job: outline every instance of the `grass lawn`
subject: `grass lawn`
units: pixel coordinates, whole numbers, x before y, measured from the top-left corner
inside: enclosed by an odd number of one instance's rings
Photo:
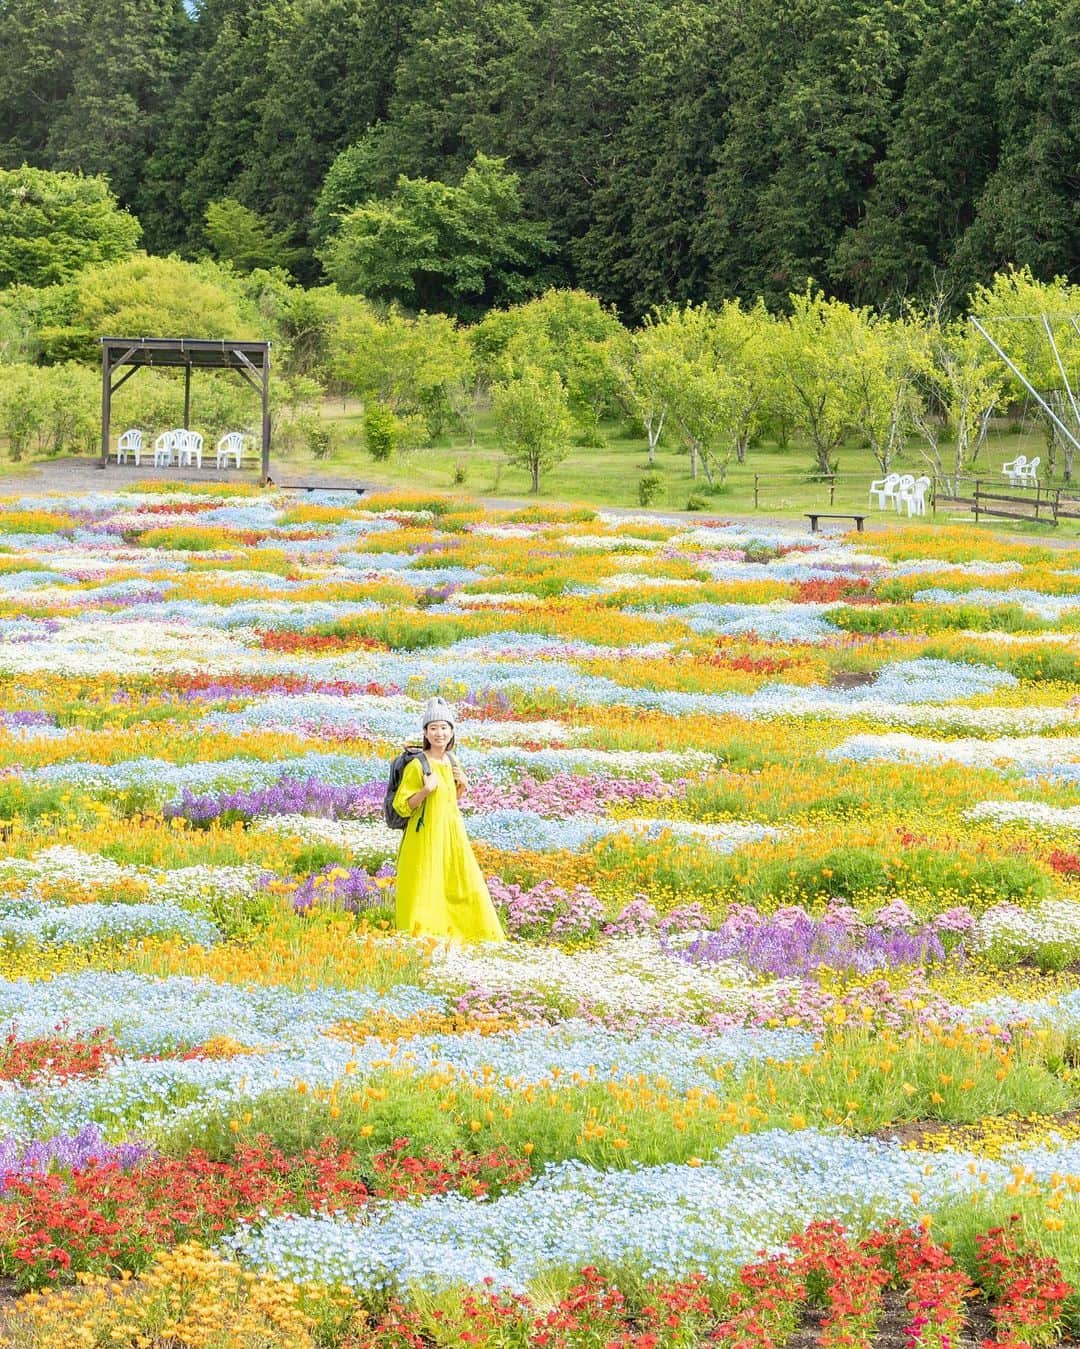
[[[297,454],[282,460],[288,474],[309,467],[376,485],[463,491],[480,497],[530,498],[528,472],[507,464],[488,413],[479,413],[469,431],[442,435],[431,445],[401,453],[388,463],[375,463],[363,447],[360,405],[328,401],[323,414],[335,427],[336,450],[317,465]],[[663,437],[655,465],[665,484],[652,508],[686,511],[691,495],[699,496],[707,513],[741,515],[755,512],[754,485],[758,474],[758,513],[796,517],[809,510],[829,510],[829,485],[811,480],[812,452],[807,442],[794,439],[786,450],[767,440],[751,449],[744,464],[730,463],[726,483],[711,490],[703,477],[691,481],[688,456],[677,447],[674,437]],[[639,507],[638,483],[649,470],[646,441],[624,425],[613,423],[602,427],[603,445],[592,447],[574,445],[564,461],[542,476],[539,499],[628,508]],[[882,474],[870,451],[853,441],[838,452],[839,470],[832,508],[838,511],[862,511],[885,520],[895,516],[868,507],[867,487]],[[990,434],[979,463],[979,477],[1001,483],[1001,465],[1019,453],[1046,458],[1042,429],[1018,431],[1003,420]],[[1080,521],[1062,521],[1059,527],[999,519],[996,527],[1069,536],[1080,534]],[[894,469],[918,475],[930,469],[913,439]],[[973,520],[967,511],[950,509],[926,517],[927,524]]]
[[[638,483],[649,470],[646,439],[621,422],[604,424],[601,445],[572,445],[568,457],[542,477],[539,498],[532,498],[528,471],[508,464],[488,411],[478,413],[466,429],[441,435],[433,444],[399,453],[388,463],[376,463],[364,448],[361,404],[328,399],[322,416],[333,427],[335,448],[329,456],[315,461],[307,452],[273,449],[271,473],[278,481],[303,480],[306,475],[339,478],[372,486],[462,492],[474,497],[570,502],[631,509],[639,508]],[[752,447],[744,464],[730,463],[726,482],[710,488],[704,476],[691,480],[688,457],[671,433],[662,439],[654,467],[664,483],[650,509],[686,511],[693,496],[696,508],[713,515],[753,515],[798,518],[808,511],[862,512],[883,523],[898,519],[893,511],[868,506],[868,484],[883,475],[869,450],[853,440],[837,452],[839,470],[830,506],[830,486],[811,477],[814,455],[808,443],[795,437],[786,449],[768,440]],[[1042,428],[1028,429],[1001,419],[992,429],[977,466],[978,476],[1009,491],[1001,476],[1001,465],[1020,453],[1041,456],[1040,482],[1051,487],[1062,483],[1045,475],[1046,447]],[[997,518],[986,527],[1026,534],[1080,538],[1080,521],[1062,520],[1058,525]],[[0,462],[0,482],[10,491],[33,487],[40,461]],[[893,468],[918,475],[931,470],[914,438]],[[928,528],[945,523],[975,522],[966,508],[943,507],[923,521]]]

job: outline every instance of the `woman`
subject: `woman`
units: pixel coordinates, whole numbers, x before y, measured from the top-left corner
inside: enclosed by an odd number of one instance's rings
[[[394,809],[408,820],[398,854],[396,893],[396,927],[415,934],[453,937],[465,941],[505,941],[505,937],[467,835],[457,801],[468,789],[468,781],[451,753],[456,742],[453,709],[439,697],[428,701],[423,712],[423,744],[431,772],[425,777],[419,757],[408,761],[393,802]]]

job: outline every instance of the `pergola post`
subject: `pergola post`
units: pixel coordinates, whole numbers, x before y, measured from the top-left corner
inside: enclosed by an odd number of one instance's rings
[[[262,378],[261,465],[261,481],[264,486],[269,478],[270,443],[271,431],[269,400],[269,353],[267,352],[263,365]]]
[[[100,468],[107,468],[110,443],[111,404],[111,374],[109,349],[106,345],[102,348],[102,424]]]
[[[185,430],[190,429],[190,404],[191,382],[191,365],[190,361],[185,367],[184,415],[183,424]]]

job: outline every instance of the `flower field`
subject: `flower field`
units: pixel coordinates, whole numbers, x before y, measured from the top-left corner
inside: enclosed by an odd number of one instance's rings
[[[943,526],[832,538],[723,523],[551,508],[490,512],[453,499],[145,485],[119,493],[0,502],[0,1180],[0,1345],[116,1349],[401,1349],[426,1345],[669,1346],[1050,1345],[1080,1334],[1080,554]],[[509,942],[453,946],[393,929],[396,836],[381,821],[387,768],[435,693],[456,704],[467,824]]]

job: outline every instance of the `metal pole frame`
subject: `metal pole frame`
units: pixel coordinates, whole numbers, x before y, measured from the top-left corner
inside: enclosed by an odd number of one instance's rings
[[[1077,437],[999,344],[986,330],[978,318],[969,315],[969,322],[999,356],[1043,410],[1055,426],[1077,450],[1080,450],[1080,441]],[[1051,345],[1056,358],[1061,362],[1056,346],[1051,336]],[[1045,322],[1049,333],[1046,313],[1039,316]],[[1075,411],[1076,406],[1070,391],[1070,399]],[[1077,320],[1069,319],[1075,327]],[[1010,318],[1018,318],[1022,316],[1006,316]]]

